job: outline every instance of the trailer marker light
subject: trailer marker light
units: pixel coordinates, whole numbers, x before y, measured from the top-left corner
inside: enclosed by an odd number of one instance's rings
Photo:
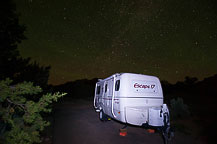
[[[120,114],[120,111],[117,113]]]

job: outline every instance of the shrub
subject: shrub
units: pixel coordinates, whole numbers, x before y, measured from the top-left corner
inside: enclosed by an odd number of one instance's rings
[[[177,119],[182,119],[188,117],[190,114],[190,112],[188,107],[185,103],[184,105],[183,99],[178,97],[179,98],[170,100],[170,111],[171,115],[170,113],[172,119],[176,120]]]
[[[33,86],[33,83],[28,82],[24,82],[10,87],[12,80],[7,79],[0,82],[0,124],[1,122],[0,129],[1,127],[0,136],[0,142],[13,144],[25,144],[40,143],[40,132],[43,131],[44,127],[48,126],[49,122],[45,121],[41,115],[44,112],[51,112],[50,104],[54,101],[57,101],[57,99],[65,95],[65,93],[61,94],[59,93],[51,94],[49,93],[41,96],[39,100],[37,101],[28,100],[28,97],[35,95],[39,95],[43,90],[38,86]]]

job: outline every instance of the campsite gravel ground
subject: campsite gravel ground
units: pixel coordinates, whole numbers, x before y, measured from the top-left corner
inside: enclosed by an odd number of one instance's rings
[[[113,120],[106,122],[101,122],[99,119],[99,114],[95,112],[92,103],[93,102],[80,100],[76,102],[66,102],[59,104],[55,105],[54,117],[53,144],[163,144],[163,139],[159,133],[149,133],[144,129],[139,127],[129,126],[127,128],[127,136],[123,137],[124,136],[119,136],[119,129],[125,125]],[[172,141],[173,144],[197,144],[200,143],[190,136],[177,132],[176,132],[174,137]]]

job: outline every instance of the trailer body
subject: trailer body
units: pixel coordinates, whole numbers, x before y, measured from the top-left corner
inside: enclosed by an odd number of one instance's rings
[[[130,124],[138,126],[148,125],[154,127],[162,127],[169,124],[169,111],[166,104],[163,104],[163,94],[161,85],[160,81],[157,77],[140,74],[126,73],[117,73],[105,79],[100,79],[96,84],[94,100],[94,106],[97,112],[100,112],[100,119],[104,115],[117,120],[123,123]]]

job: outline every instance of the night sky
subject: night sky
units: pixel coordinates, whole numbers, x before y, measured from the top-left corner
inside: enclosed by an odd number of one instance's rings
[[[50,79],[48,83],[55,84],[59,84],[79,79],[106,78],[114,73],[127,72],[139,73],[158,76],[162,80],[166,80],[172,83],[184,80],[185,76],[197,77],[201,80],[217,73],[217,4],[216,0],[15,0],[17,6],[17,10],[20,15],[20,23],[26,25],[27,29],[25,34],[28,39],[23,41],[19,46],[20,53],[24,57],[30,57],[38,62],[42,65],[51,65]]]

